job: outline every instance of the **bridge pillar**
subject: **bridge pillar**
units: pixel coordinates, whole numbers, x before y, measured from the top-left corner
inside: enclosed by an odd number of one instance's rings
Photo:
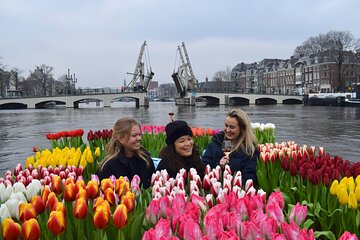
[[[138,102],[137,100],[136,102],[136,107],[149,107],[149,100],[147,96],[142,96],[144,97],[140,97]]]
[[[224,95],[224,96],[222,99],[220,96],[219,101],[220,101],[219,104],[222,105],[229,105],[229,95]]]

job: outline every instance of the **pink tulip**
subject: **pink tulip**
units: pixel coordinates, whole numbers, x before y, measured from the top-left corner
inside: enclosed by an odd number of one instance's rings
[[[285,234],[275,233],[271,236],[271,238],[269,239],[276,240],[287,240],[285,236],[283,235]]]
[[[250,212],[248,208],[249,202],[248,197],[244,198],[241,198],[237,200],[236,209],[236,211],[240,217],[241,220],[243,221],[249,218],[249,212]]]
[[[260,231],[256,224],[250,221],[246,221],[241,223],[241,239],[250,240],[260,238]]]
[[[275,191],[277,192],[272,192],[269,197],[268,202],[269,203],[276,202],[280,207],[282,210],[284,207],[284,199],[282,193],[279,191]]]
[[[143,234],[142,240],[152,240],[157,239],[157,237],[155,233],[155,230],[152,228],[150,229]]]
[[[223,215],[222,220],[224,225],[224,229],[230,229],[234,231],[234,233],[240,233],[240,230],[241,220],[236,212],[227,212]]]
[[[161,197],[158,201],[159,207],[159,216],[163,218],[170,218],[171,214],[171,201],[169,196],[163,196],[165,197]]]
[[[281,230],[284,235],[285,235],[286,239],[291,240],[297,240],[297,238],[299,234],[300,229],[298,225],[295,224],[297,223],[292,222],[289,224],[288,224],[285,222],[281,222],[280,225]]]
[[[207,210],[206,203],[204,198],[199,196],[195,194],[192,194],[191,197],[191,202],[197,205],[205,212]]]
[[[267,218],[266,220],[259,223],[259,227],[262,240],[263,239],[272,239],[273,234],[277,232],[278,228],[278,226],[276,220],[272,218]]]
[[[160,215],[160,210],[159,201],[157,200],[152,200],[149,204],[147,208],[146,207],[145,217],[146,221],[153,224],[154,225],[158,222]]]
[[[351,234],[350,232],[346,231],[345,231],[341,236],[339,240],[358,240],[358,238],[357,238],[356,234]]]
[[[280,207],[278,203],[274,202],[271,202],[266,205],[266,214],[268,214],[268,215],[276,220],[279,225],[282,222],[284,222],[284,215],[281,208]]]
[[[155,229],[155,236],[163,236],[167,238],[169,238],[173,235],[172,231],[170,227],[170,220],[166,219],[160,218],[159,222],[156,224]]]
[[[198,221],[194,221],[192,218],[188,218],[181,221],[181,222],[179,226],[179,231],[178,233],[180,238],[184,239],[185,240],[189,240],[202,239],[202,232],[200,227]]]
[[[241,239],[237,235],[234,230],[229,230],[231,231],[223,231],[219,233],[216,237],[216,239],[221,240],[237,240]]]
[[[289,221],[293,221],[299,226],[306,220],[307,212],[307,206],[301,206],[298,202],[292,209],[289,216]]]
[[[210,190],[211,186],[210,178],[209,175],[205,175],[203,179],[203,189],[206,191]]]

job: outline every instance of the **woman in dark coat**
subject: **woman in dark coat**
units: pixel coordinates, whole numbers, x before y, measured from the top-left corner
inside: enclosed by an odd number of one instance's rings
[[[188,172],[191,167],[195,169],[202,179],[203,175],[203,169],[199,153],[194,143],[192,130],[185,121],[178,120],[168,123],[165,129],[166,133],[166,140],[167,146],[161,151],[160,156],[161,160],[156,170],[161,170],[166,169],[170,177],[175,178],[180,169],[184,168]]]
[[[202,162],[205,167],[208,163],[213,168],[219,165],[222,167],[229,165],[233,173],[236,171],[241,171],[242,175],[242,184],[244,185],[248,179],[252,179],[255,186],[257,186],[256,166],[257,158],[259,157],[259,153],[256,149],[256,138],[251,127],[251,123],[246,113],[238,108],[230,111],[227,115],[224,122],[224,130],[214,136],[212,142],[208,145],[202,158]],[[223,152],[222,145],[225,140],[230,140],[232,148],[228,155]]]
[[[100,164],[99,170],[97,174],[100,180],[107,178],[113,175],[117,178],[121,176],[128,177],[131,182],[134,175],[138,175],[140,177],[142,186],[147,189],[150,185],[152,175],[155,171],[154,164],[148,152],[140,146],[141,136],[141,131],[140,126],[137,121],[131,118],[126,117],[118,120],[113,127],[112,137],[106,147],[107,154]]]

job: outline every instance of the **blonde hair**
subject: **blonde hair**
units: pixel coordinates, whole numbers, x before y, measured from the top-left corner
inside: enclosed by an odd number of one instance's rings
[[[125,117],[117,120],[113,127],[113,132],[110,141],[107,143],[106,148],[106,155],[104,159],[100,162],[100,169],[101,171],[106,164],[106,163],[112,159],[116,158],[123,148],[122,144],[120,143],[118,139],[124,137],[125,137],[129,138],[131,133],[132,127],[134,126],[138,126],[140,127],[139,123],[134,119],[129,117]],[[135,154],[146,162],[147,167],[150,166],[149,158],[146,155],[142,149],[141,147],[140,149],[136,150]]]
[[[243,111],[239,109],[234,109],[230,111],[229,111],[227,115],[227,117],[235,118],[237,120],[240,130],[240,134],[236,141],[233,152],[234,151],[238,150],[236,149],[241,149],[245,152],[250,156],[253,156],[254,153],[256,148],[255,147],[257,143],[257,140],[253,131],[251,127],[251,122],[247,114]]]

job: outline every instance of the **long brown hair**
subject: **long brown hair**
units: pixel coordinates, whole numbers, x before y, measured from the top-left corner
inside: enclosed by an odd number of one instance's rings
[[[124,137],[129,138],[131,133],[132,127],[134,126],[138,126],[140,127],[139,123],[134,119],[129,117],[125,117],[117,120],[113,127],[113,132],[110,140],[106,146],[106,155],[104,159],[100,162],[100,170],[102,170],[106,163],[110,160],[116,158],[123,148],[122,144],[118,141],[118,139]],[[134,153],[136,155],[145,161],[148,168],[150,165],[150,160],[141,148]]]
[[[249,118],[247,114],[243,111],[239,109],[234,109],[230,111],[229,111],[227,115],[227,117],[235,118],[237,120],[240,130],[240,134],[236,141],[233,152],[240,148],[241,149],[248,154],[248,155],[253,156],[254,153],[256,148],[255,147],[257,143],[257,140],[255,136],[251,127],[251,123]]]

